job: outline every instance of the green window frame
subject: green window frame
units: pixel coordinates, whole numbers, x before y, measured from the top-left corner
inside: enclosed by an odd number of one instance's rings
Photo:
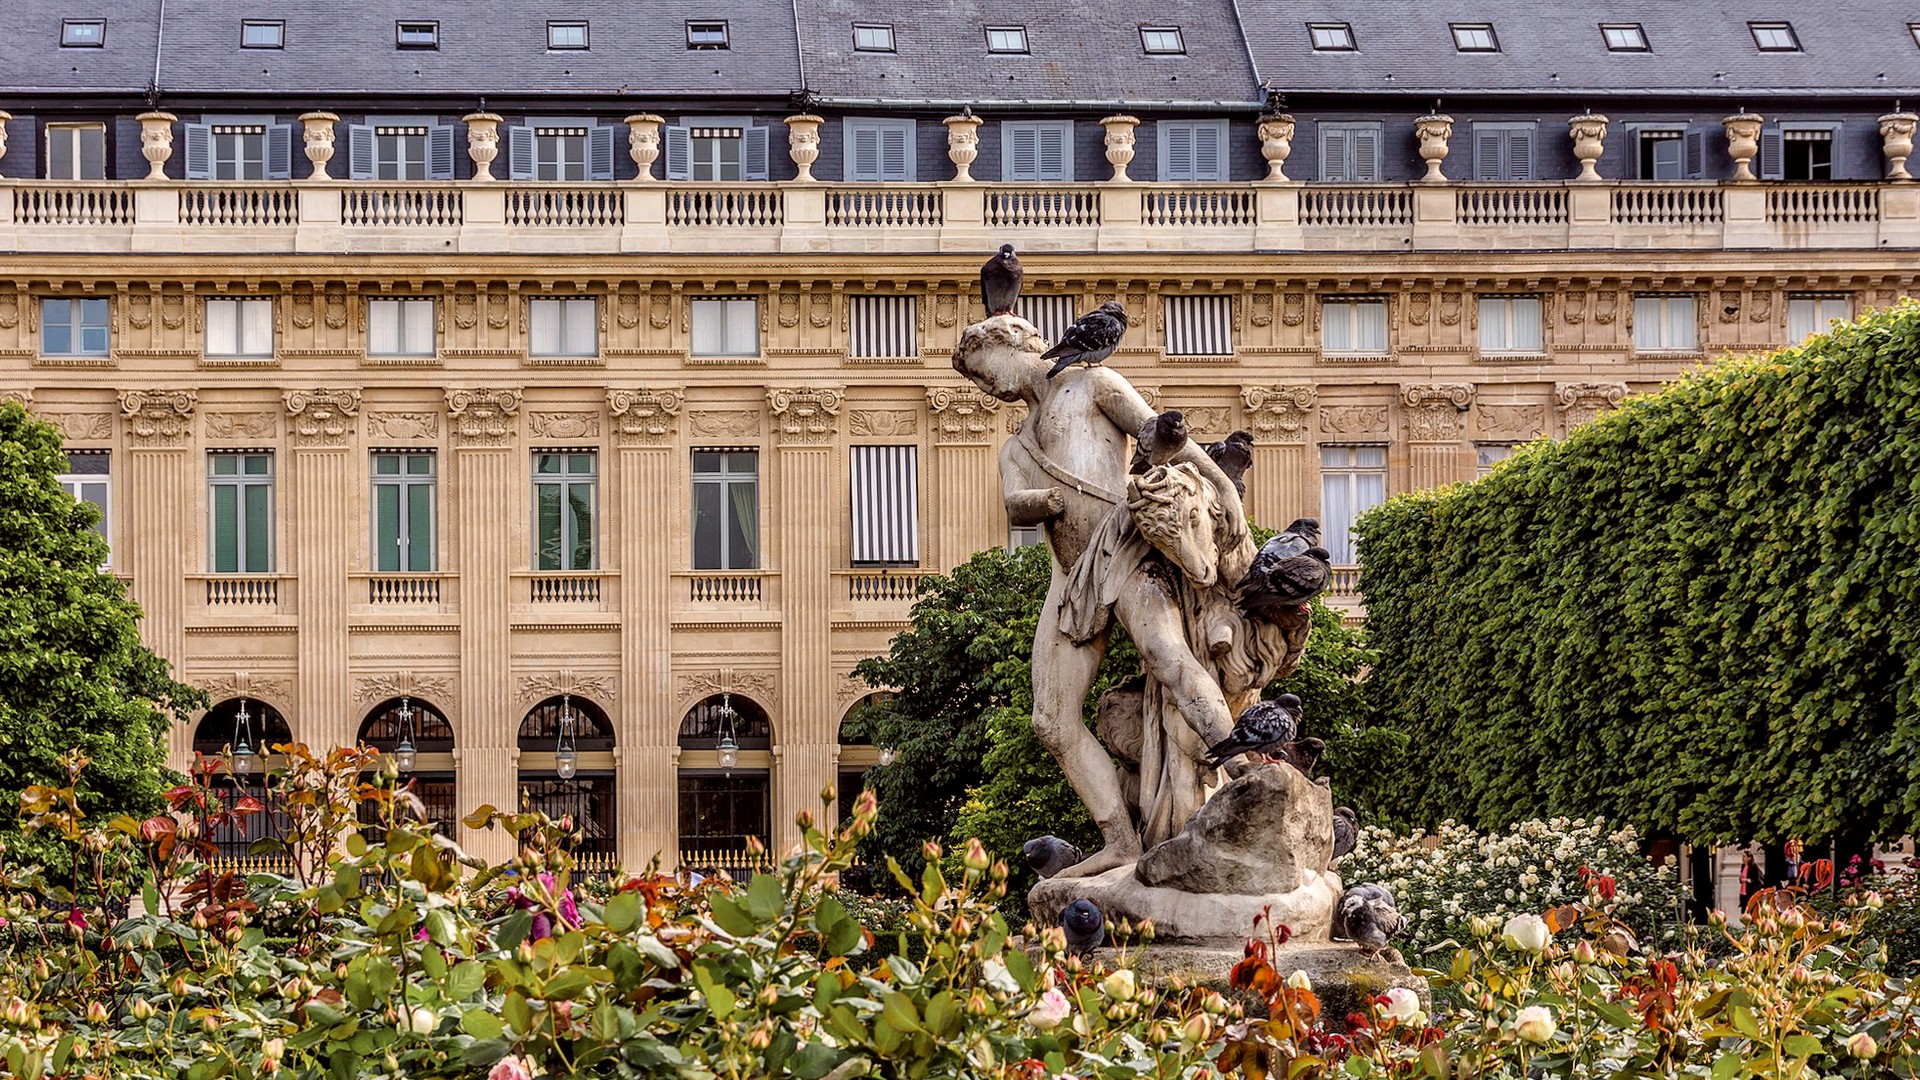
[[[372,454],[372,569],[378,573],[429,572],[437,570],[437,456],[430,452],[383,451]]]
[[[596,519],[597,515],[597,453],[591,450],[561,450],[535,453],[533,461],[534,569],[538,571],[576,571],[597,569]]]
[[[747,570],[759,568],[758,451],[737,449],[695,449],[692,454],[693,518],[693,567],[697,570]]]
[[[211,572],[249,574],[274,572],[273,454],[266,452],[218,452],[209,452],[209,568]]]

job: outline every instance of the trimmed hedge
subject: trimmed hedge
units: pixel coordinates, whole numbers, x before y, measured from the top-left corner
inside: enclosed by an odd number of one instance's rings
[[[1533,443],[1479,482],[1398,497],[1364,516],[1358,526],[1370,644],[1378,654],[1368,694],[1382,721],[1410,739],[1396,814],[1427,825],[1451,816],[1488,829],[1526,818],[1595,813],[1698,843],[1912,831],[1920,821],[1920,712],[1914,703],[1920,644],[1920,308],[1911,301],[1780,353],[1719,363],[1577,429],[1565,441]]]

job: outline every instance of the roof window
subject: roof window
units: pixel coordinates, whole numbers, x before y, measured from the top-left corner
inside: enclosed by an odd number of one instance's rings
[[[854,23],[853,27],[854,47],[856,51],[881,52],[895,52],[894,30],[892,24]]]
[[[1801,48],[1791,24],[1784,22],[1749,22],[1749,27],[1758,49],[1767,52],[1799,52]]]
[[[547,22],[548,48],[552,50],[584,50],[589,47],[588,22],[583,20],[556,20]]]
[[[275,20],[243,20],[241,47],[251,49],[281,49],[284,45],[284,22]]]
[[[985,28],[988,51],[994,53],[1024,54],[1029,52],[1026,30],[1024,26],[989,26]]]
[[[65,48],[102,47],[104,43],[104,34],[105,20],[101,19],[62,19],[60,45]]]
[[[397,21],[396,26],[396,47],[402,49],[414,49],[437,50],[439,46],[438,21]]]
[[[1354,51],[1356,47],[1350,24],[1343,22],[1336,23],[1308,23],[1313,50],[1318,51]]]
[[[1616,52],[1645,52],[1650,50],[1642,25],[1638,23],[1600,24],[1607,49]]]
[[[1914,40],[1916,45],[1920,45],[1920,23],[1909,23],[1908,26],[1909,31]]]
[[[1147,54],[1185,54],[1186,50],[1180,28],[1176,26],[1141,26],[1140,31],[1143,49]]]
[[[1449,26],[1458,52],[1498,52],[1499,49],[1493,26],[1488,23],[1454,23]]]
[[[692,49],[730,49],[730,44],[727,20],[708,20],[702,21],[688,20],[686,24],[687,48]]]

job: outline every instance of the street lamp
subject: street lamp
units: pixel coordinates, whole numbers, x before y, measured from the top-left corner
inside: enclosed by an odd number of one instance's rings
[[[233,774],[243,778],[253,773],[258,757],[251,745],[251,717],[247,710],[247,699],[242,698],[234,720],[234,731],[232,741],[231,766]]]
[[[559,730],[555,754],[555,770],[561,780],[570,780],[575,776],[578,766],[578,752],[575,739],[575,718],[570,707],[570,695],[563,695],[563,704],[559,719]]]
[[[734,712],[731,707],[729,694],[724,693],[719,718],[722,725],[722,734],[717,746],[717,756],[720,767],[727,773],[737,765],[739,748],[735,738]]]
[[[417,750],[414,740],[414,713],[408,698],[403,697],[398,713],[399,739],[393,752],[396,765],[401,772],[411,772],[417,763]]]
[[[896,758],[897,754],[896,750],[890,746],[884,746],[879,750],[878,757],[878,764],[883,767],[892,764]]]

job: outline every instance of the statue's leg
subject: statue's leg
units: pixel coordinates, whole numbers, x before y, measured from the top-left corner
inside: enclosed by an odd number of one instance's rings
[[[1222,689],[1210,671],[1196,658],[1194,646],[1187,639],[1186,630],[1177,601],[1157,579],[1142,573],[1121,592],[1116,605],[1116,615],[1139,647],[1148,676],[1163,685],[1188,725],[1209,746],[1230,735],[1234,722]]]
[[[1056,574],[1037,627],[1033,657],[1034,723],[1036,734],[1052,753],[1103,835],[1103,849],[1057,876],[1066,877],[1088,876],[1136,860],[1141,852],[1140,840],[1110,755],[1084,723],[1081,707],[1105,652],[1105,639],[1078,646],[1059,629],[1057,611],[1064,576]]]

